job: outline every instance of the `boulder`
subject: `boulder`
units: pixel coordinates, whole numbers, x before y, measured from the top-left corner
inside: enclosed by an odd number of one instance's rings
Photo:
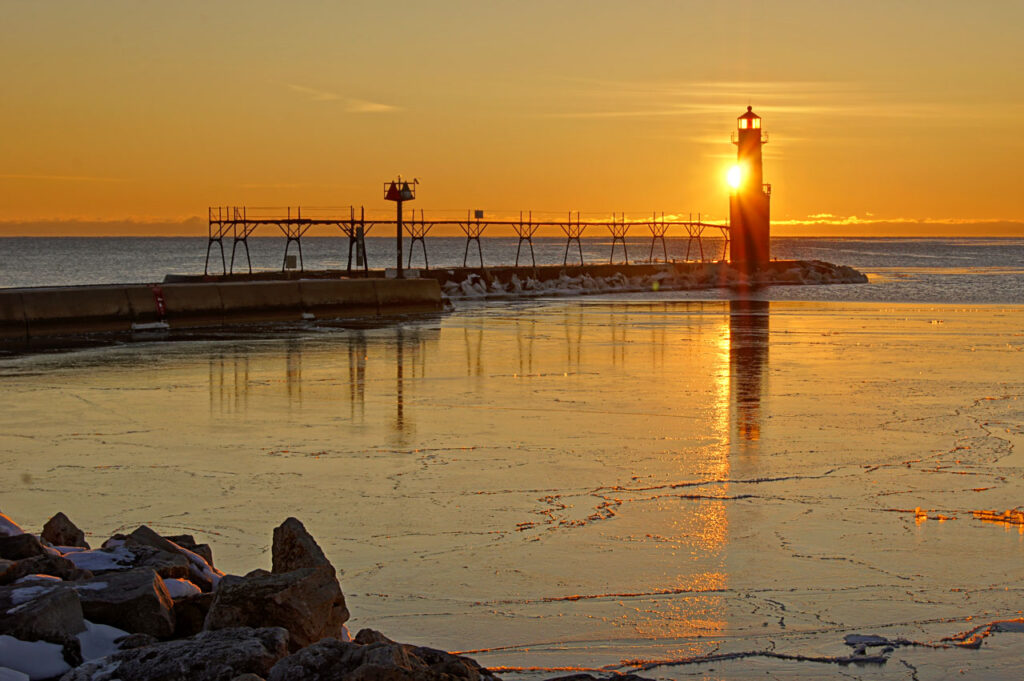
[[[458,678],[468,681],[497,680],[490,672],[471,659],[432,649],[384,641],[367,644],[347,643],[329,638],[298,651],[274,665],[266,681],[451,681]]]
[[[379,632],[368,628],[365,628],[358,631],[356,635],[353,639],[354,642],[365,645],[373,643],[394,643],[396,642]]]
[[[203,630],[205,620],[214,600],[214,593],[203,593],[175,601],[173,610],[175,617],[175,627],[174,638],[183,638],[195,635]]]
[[[48,520],[44,526],[41,536],[44,540],[55,546],[79,547],[87,549],[91,547],[86,543],[84,532],[77,527],[65,514],[59,512]]]
[[[36,574],[53,576],[65,581],[71,581],[90,578],[94,575],[90,571],[80,569],[71,561],[63,557],[49,554],[42,554],[14,562],[6,571],[0,569],[0,584],[10,583],[23,577]]]
[[[0,559],[0,585],[8,583],[19,577],[10,576],[16,568],[18,562],[5,559]]]
[[[255,674],[250,673],[246,673],[238,676],[230,681],[265,681],[265,679]]]
[[[220,583],[204,627],[209,630],[243,626],[252,627],[281,626],[289,631],[291,649],[296,650],[327,637],[342,638],[343,626],[349,616],[344,597],[333,570],[328,566],[305,568],[275,575],[262,570],[253,571],[244,577],[226,576]]]
[[[161,536],[156,532],[147,526],[143,525],[125,537],[125,543],[128,545],[144,545],[148,546],[172,553],[179,553],[181,547],[169,540]]]
[[[287,654],[288,633],[281,628],[235,628],[201,633],[191,638],[165,642],[119,652],[102,659],[81,666],[64,675],[61,681],[112,681],[116,680],[175,681],[230,681],[243,674],[251,673],[264,678],[273,665]]]
[[[274,529],[272,549],[272,572],[276,574],[306,568],[327,566],[333,568],[320,547],[300,521],[293,517],[289,517],[278,527]]]
[[[175,629],[175,618],[172,610],[173,602],[158,574],[151,569],[141,568],[120,572],[111,572],[76,583],[74,587],[78,595],[85,618],[93,622],[110,625],[131,633],[144,633],[159,638],[171,637]]]
[[[82,662],[77,634],[86,630],[81,604],[74,590],[58,582],[45,584],[12,585],[0,587],[0,632],[23,641],[45,641],[63,646],[63,658],[72,666]]]
[[[156,644],[159,641],[154,637],[148,634],[140,633],[134,633],[120,638],[116,640],[116,645],[119,650],[125,650],[134,649]]]
[[[0,537],[13,536],[18,535],[23,533],[23,530],[8,516],[0,511]]]
[[[183,548],[193,552],[202,557],[212,568],[214,565],[211,545],[197,543],[192,535],[183,534],[179,535],[165,536],[165,538]]]
[[[40,555],[44,555],[48,553],[42,544],[36,536],[26,533],[16,535],[0,537],[0,558],[16,561]]]
[[[653,681],[652,679],[631,674],[614,674],[604,677],[596,677],[588,673],[578,673],[574,674],[550,678],[544,681]]]
[[[169,552],[142,545],[129,545],[128,548],[134,553],[135,557],[132,568],[150,568],[157,572],[161,577],[170,578],[189,579],[191,574],[190,562],[187,557],[181,554]]]
[[[187,569],[187,573],[182,575],[171,575],[160,573],[164,577],[178,577],[188,579],[197,585],[204,592],[212,591],[222,574],[213,569],[207,561],[200,555],[158,534],[150,528],[143,525],[124,538],[125,546],[133,550],[140,549],[156,550],[161,554],[176,555],[184,559]]]

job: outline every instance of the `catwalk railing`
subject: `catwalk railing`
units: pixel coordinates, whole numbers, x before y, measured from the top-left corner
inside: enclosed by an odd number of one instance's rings
[[[480,267],[485,266],[481,238],[488,227],[509,226],[518,238],[515,265],[519,266],[520,254],[525,243],[529,248],[532,266],[537,267],[532,239],[541,228],[557,228],[566,236],[563,264],[568,264],[571,245],[577,245],[580,264],[585,264],[581,239],[588,228],[606,228],[612,239],[609,263],[613,262],[617,245],[621,244],[624,263],[629,263],[626,239],[631,228],[646,228],[652,237],[647,262],[655,262],[655,247],[660,241],[664,261],[668,260],[666,238],[673,229],[679,236],[688,236],[685,260],[690,260],[691,249],[695,246],[700,261],[706,260],[703,239],[706,232],[718,230],[723,240],[721,260],[726,258],[730,234],[728,225],[701,221],[701,217],[683,219],[678,215],[653,214],[644,218],[632,218],[623,213],[614,213],[609,217],[584,219],[579,211],[570,211],[563,217],[534,217],[532,211],[520,212],[518,218],[486,218],[478,211],[468,211],[465,218],[451,216],[427,219],[423,210],[402,217],[403,232],[410,241],[409,263],[411,267],[414,245],[420,243],[425,269],[429,269],[426,244],[427,235],[435,226],[458,227],[466,237],[463,266],[468,264],[470,245],[476,243]],[[351,206],[340,208],[270,208],[229,206],[208,208],[209,229],[204,273],[208,275],[210,258],[214,243],[220,248],[223,274],[233,273],[238,247],[244,248],[248,272],[253,272],[248,240],[258,229],[278,230],[285,239],[282,269],[303,269],[302,238],[313,226],[337,227],[348,240],[347,272],[352,272],[354,253],[356,269],[369,270],[364,238],[377,226],[396,226],[398,218],[378,215],[368,217],[364,209]],[[230,263],[224,248],[225,238],[231,241]],[[290,249],[294,242],[298,254],[290,255]]]

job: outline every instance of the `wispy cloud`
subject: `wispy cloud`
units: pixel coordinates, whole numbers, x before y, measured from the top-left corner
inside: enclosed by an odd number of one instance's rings
[[[346,111],[352,113],[378,113],[398,111],[401,108],[393,105],[357,99],[347,99]]]
[[[301,183],[243,183],[236,186],[245,189],[293,189],[305,186]]]
[[[344,103],[344,111],[348,113],[385,113],[402,110],[398,106],[366,100],[346,97],[338,93],[295,84],[286,85],[290,90],[306,97],[308,101],[317,102],[339,102]]]
[[[772,220],[772,225],[800,226],[809,225],[869,225],[892,224],[951,225],[994,224],[1020,224],[1024,221],[1002,218],[903,217],[877,217],[870,213],[865,218],[856,215],[846,216],[839,216],[829,213],[817,213],[801,219]]]
[[[18,180],[41,181],[76,182],[97,182],[114,183],[129,182],[133,180],[122,178],[95,176],[61,175],[38,174],[0,174],[0,180]]]
[[[306,96],[311,101],[319,102],[338,101],[343,99],[340,95],[331,92],[289,83],[287,87],[293,91]]]
[[[961,112],[951,110],[949,102],[937,107],[934,102],[909,100],[900,93],[879,91],[854,82],[784,81],[758,82],[731,81],[713,82],[693,81],[668,82],[642,81],[574,80],[560,91],[573,99],[574,110],[543,113],[545,117],[582,119],[664,117],[705,117],[718,120],[725,115],[735,115],[738,104],[752,103],[759,114],[768,115],[861,118],[866,117],[912,119],[947,117]],[[966,116],[978,116],[970,108],[962,112]]]

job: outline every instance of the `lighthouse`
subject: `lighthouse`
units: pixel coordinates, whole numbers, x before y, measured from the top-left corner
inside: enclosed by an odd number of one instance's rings
[[[749,273],[767,265],[770,260],[770,205],[771,185],[763,183],[762,156],[762,145],[768,141],[761,127],[761,118],[752,112],[752,107],[748,106],[746,112],[738,118],[737,129],[732,141],[737,147],[737,163],[729,172],[728,180],[731,187],[730,202],[730,260],[737,269]]]

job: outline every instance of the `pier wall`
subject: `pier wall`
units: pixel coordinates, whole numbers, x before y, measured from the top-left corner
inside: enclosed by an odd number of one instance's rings
[[[96,334],[129,334],[142,328],[178,329],[227,326],[237,324],[320,319],[360,318],[441,311],[442,301],[439,284],[435,279],[394,280],[376,278],[357,280],[312,280],[162,284],[158,286],[136,285],[83,286],[15,289],[0,289],[0,347],[46,346],[51,339]]]

